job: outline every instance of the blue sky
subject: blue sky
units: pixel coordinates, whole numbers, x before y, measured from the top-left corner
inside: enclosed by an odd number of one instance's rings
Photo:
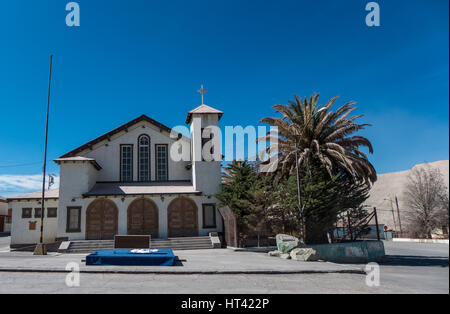
[[[255,125],[263,117],[273,115],[271,105],[287,102],[295,94],[307,96],[320,91],[322,103],[336,95],[340,95],[339,105],[351,100],[358,102],[358,112],[366,115],[361,121],[374,125],[362,133],[373,142],[375,152],[370,158],[379,173],[408,169],[415,164],[449,158],[449,25],[447,0],[400,0],[378,1],[381,9],[381,28],[368,28],[365,23],[365,0],[272,1],[234,0],[145,1],[141,0],[78,0],[81,11],[81,26],[69,28],[65,23],[67,0],[3,0],[0,5],[0,32],[1,36],[0,63],[0,195],[7,196],[39,188],[39,175],[42,169],[45,112],[49,55],[54,53],[54,58],[48,155],[50,160],[144,113],[169,126],[184,124],[186,112],[200,104],[200,96],[195,92],[203,83],[208,91],[206,103],[225,112],[220,125]],[[58,173],[57,165],[50,161],[49,172]]]

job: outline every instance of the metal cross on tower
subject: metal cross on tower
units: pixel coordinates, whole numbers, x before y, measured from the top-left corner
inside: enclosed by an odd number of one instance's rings
[[[205,90],[203,84],[201,85],[201,89],[197,91],[202,95],[202,106],[204,103],[204,96],[207,92],[207,90]]]

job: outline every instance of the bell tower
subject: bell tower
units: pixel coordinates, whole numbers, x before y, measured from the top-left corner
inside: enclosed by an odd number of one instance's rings
[[[192,175],[192,182],[195,189],[202,192],[206,195],[212,196],[220,191],[221,177],[221,143],[219,127],[219,121],[223,114],[223,112],[204,104],[204,96],[207,92],[202,85],[198,92],[202,95],[202,104],[196,108],[188,112],[186,123],[190,125],[191,145]],[[217,144],[211,147],[212,142]]]

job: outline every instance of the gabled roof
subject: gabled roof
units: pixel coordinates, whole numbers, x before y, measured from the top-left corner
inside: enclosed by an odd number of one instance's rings
[[[171,133],[173,130],[170,128],[145,115],[141,115],[141,116],[129,122],[124,124],[113,130],[73,150],[63,155],[58,158],[76,157],[78,153],[83,151],[104,140],[108,139],[112,136],[122,131],[126,130],[136,124],[142,121],[145,121],[169,133]],[[179,136],[181,136],[180,133],[173,131]]]
[[[188,124],[191,122],[192,114],[218,114],[219,116],[219,121],[223,114],[223,112],[221,111],[204,104],[203,104],[188,112],[188,114],[186,120],[186,124]]]

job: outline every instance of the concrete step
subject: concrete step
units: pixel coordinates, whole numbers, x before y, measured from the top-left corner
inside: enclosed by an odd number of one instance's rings
[[[178,238],[156,239],[151,239],[151,248],[171,248],[175,250],[208,249],[212,249],[213,247],[210,238],[207,236],[203,236],[201,237],[186,237]],[[100,250],[113,249],[114,247],[114,240],[87,240],[85,241],[82,240],[78,241],[72,241],[68,249],[67,248],[67,253],[89,253]]]
[[[197,246],[206,247],[210,247],[213,245],[210,243],[197,243],[177,244],[156,244],[152,243],[151,246],[153,248],[164,247],[168,248],[181,247],[199,247]],[[68,249],[111,249],[114,247],[113,245],[109,246],[110,245],[98,246],[80,245],[76,245],[74,246],[70,245]]]
[[[112,250],[113,248],[92,249],[83,248],[77,249],[79,248],[73,248],[75,249],[70,249],[66,252],[69,253],[73,253],[71,254],[80,253],[87,253],[85,254],[91,253],[96,251],[105,249],[105,250],[109,249]],[[208,247],[202,246],[192,246],[188,247],[169,247],[172,249],[176,251],[179,250],[188,250],[207,249],[213,249],[212,246],[206,246]],[[167,248],[165,247],[153,247],[151,248],[158,249]]]

